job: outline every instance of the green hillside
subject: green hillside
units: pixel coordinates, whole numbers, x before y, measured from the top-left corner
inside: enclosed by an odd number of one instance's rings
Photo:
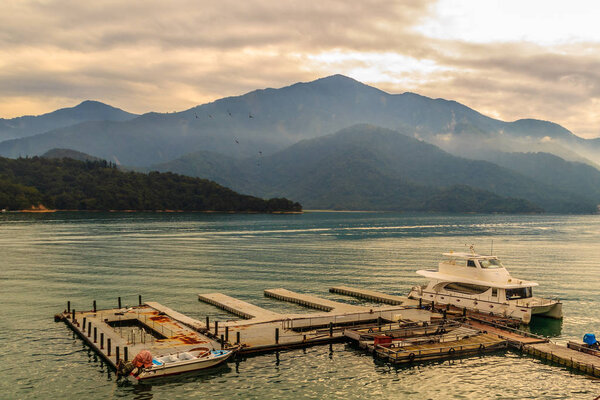
[[[211,181],[169,173],[152,172],[148,174],[121,171],[113,164],[102,161],[80,161],[68,158],[54,159],[36,157],[13,159],[0,158],[0,208],[18,210],[41,206],[49,209],[68,210],[170,210],[197,211],[248,212],[288,212],[301,211],[301,205],[283,198],[276,198],[265,200],[255,197],[242,195]]]

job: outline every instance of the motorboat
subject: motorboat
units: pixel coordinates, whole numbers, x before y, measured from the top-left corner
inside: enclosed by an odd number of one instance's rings
[[[225,362],[235,353],[235,349],[212,350],[204,347],[200,347],[185,351],[153,357],[146,351],[141,352],[133,361],[130,370],[125,370],[129,377],[139,381],[155,378],[178,374],[201,370],[214,367]],[[142,357],[137,360],[140,355]]]
[[[428,302],[433,302],[437,305],[443,304],[487,314],[522,320],[524,324],[529,324],[533,315],[538,315],[558,319],[562,319],[562,304],[559,299],[534,297],[533,288],[539,285],[535,282],[513,278],[496,256],[476,254],[472,246],[470,252],[455,252],[443,253],[445,259],[439,263],[438,270],[420,270],[416,273],[429,279],[429,283],[422,286],[414,286],[407,297]]]

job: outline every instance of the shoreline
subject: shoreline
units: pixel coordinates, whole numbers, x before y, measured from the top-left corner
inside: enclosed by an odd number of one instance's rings
[[[303,214],[305,211],[229,211],[205,210],[124,210],[82,210],[70,209],[66,210],[56,209],[23,209],[21,210],[6,210],[1,213],[50,213],[71,212],[94,213],[100,213],[104,212],[113,213],[204,213],[209,214],[213,213],[232,214]]]

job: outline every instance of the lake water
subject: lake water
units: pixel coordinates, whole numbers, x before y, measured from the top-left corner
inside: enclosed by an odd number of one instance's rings
[[[228,314],[197,301],[197,293],[219,291],[272,310],[302,312],[305,308],[263,297],[265,288],[283,287],[341,301],[361,303],[351,298],[329,294],[328,287],[341,284],[353,285],[395,294],[406,294],[412,285],[425,282],[413,272],[423,267],[435,268],[442,252],[466,250],[465,244],[474,244],[477,251],[488,254],[491,247],[515,276],[540,282],[536,295],[559,295],[563,301],[564,321],[536,319],[530,330],[551,336],[559,343],[581,338],[586,331],[600,334],[600,215],[574,216],[439,215],[380,213],[310,213],[295,215],[169,214],[96,214],[80,213],[0,215],[0,398],[74,398],[97,399],[124,398],[211,398],[478,399],[592,399],[600,393],[598,380],[511,351],[477,357],[395,368],[343,343],[249,357],[210,372],[174,378],[154,385],[117,384],[113,373],[62,323],[53,323],[53,315],[65,308],[68,299],[76,309],[90,309],[94,298],[100,308],[115,307],[118,295],[127,303],[136,304],[138,294],[196,318],[233,318]]]

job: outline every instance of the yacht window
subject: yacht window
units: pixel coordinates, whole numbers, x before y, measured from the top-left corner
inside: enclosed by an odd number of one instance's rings
[[[527,287],[529,288],[506,289],[506,296],[507,300],[519,299],[532,297],[532,291],[531,287]]]
[[[476,267],[474,260],[467,260],[467,267]]]
[[[485,286],[463,283],[456,282],[445,285],[444,289],[453,292],[472,295],[477,294],[481,294],[489,290],[489,286]]]
[[[497,297],[497,288],[492,288],[492,297]]]
[[[495,259],[480,259],[479,262],[481,266],[481,268],[488,269],[503,268],[503,266],[499,260]]]

